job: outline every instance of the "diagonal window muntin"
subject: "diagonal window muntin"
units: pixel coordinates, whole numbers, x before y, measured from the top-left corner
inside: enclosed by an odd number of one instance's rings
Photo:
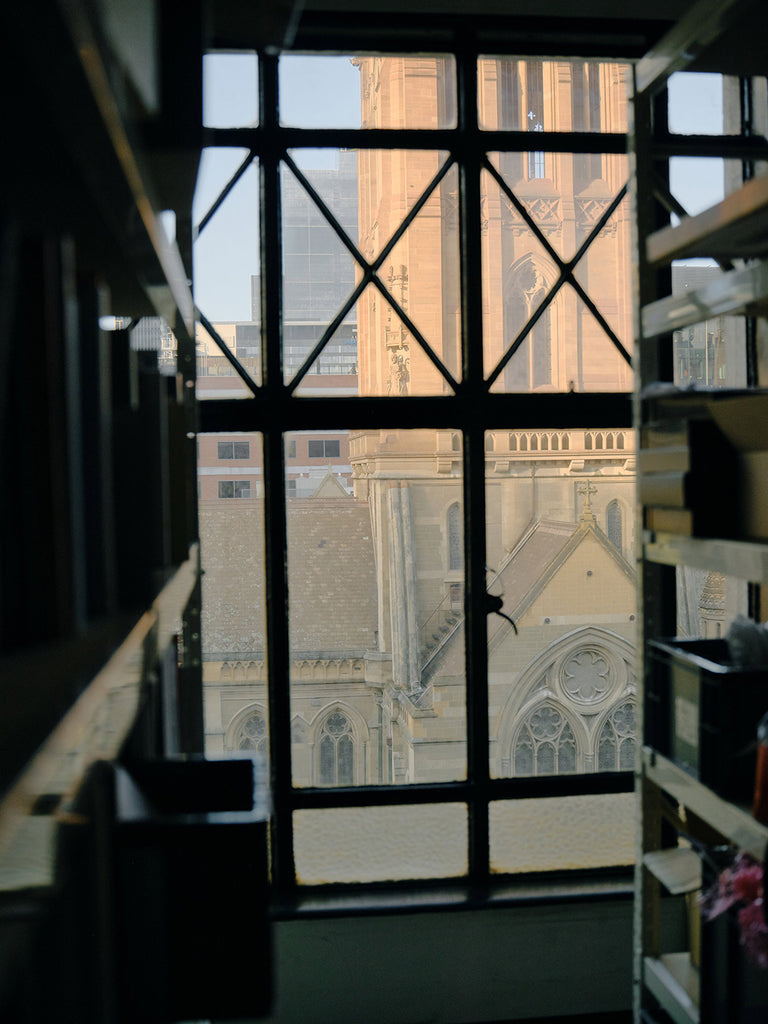
[[[376,287],[453,391],[457,391],[458,383],[418,328],[379,276],[379,272],[392,252],[456,162],[452,155],[447,155],[441,166],[414,203],[374,260],[368,261],[350,238],[334,213],[308,178],[297,165],[290,152],[285,152],[282,162],[287,166],[353,258],[361,271],[361,277],[344,303],[310,352],[302,366],[293,377],[288,387],[291,393],[295,393],[302,381],[364,291],[370,285]]]
[[[572,286],[599,324],[626,363],[631,366],[632,360],[631,356],[573,273],[577,266],[626,196],[629,182],[625,183],[607,206],[571,259],[565,260],[556,252],[525,205],[517,196],[486,154],[483,161],[483,169],[488,172],[557,268],[559,273],[558,278],[533,312],[527,322],[518,333],[486,381],[489,387],[493,385],[565,284]]]
[[[487,840],[482,839],[483,831],[487,832],[487,828],[484,824],[483,805],[487,816],[489,795],[492,791],[486,784],[486,770],[472,775],[466,782],[435,785],[419,783],[412,790],[407,791],[394,787],[383,790],[379,789],[352,792],[344,788],[321,792],[310,790],[298,792],[288,784],[288,788],[291,792],[286,804],[288,816],[304,807],[320,809],[324,807],[360,806],[392,804],[396,805],[441,803],[458,801],[465,802],[471,817],[470,831],[480,837],[479,853],[473,851],[474,840],[470,835],[469,842],[471,855],[469,873],[471,877],[483,877],[485,857],[482,848],[484,842],[487,847]],[[563,794],[580,792],[585,788],[589,791],[592,784],[600,786],[600,792],[612,790],[605,788],[604,780],[579,778],[573,782],[556,779],[550,787],[546,781],[530,789],[531,795],[535,792],[537,796],[558,796]],[[466,461],[474,465],[475,469],[483,463],[484,444],[478,447],[476,438],[477,430],[467,419],[456,425],[462,430],[465,441],[465,449],[469,451]],[[493,795],[519,796],[529,792],[528,785],[517,780],[504,780],[498,785],[493,785]],[[451,149],[451,159],[464,171],[470,161],[465,160],[466,150],[457,142],[455,150]],[[479,318],[465,315],[463,319],[463,346],[468,347],[471,341],[468,328],[474,323],[479,327]],[[482,728],[478,729],[478,722],[470,723],[469,731],[478,731],[480,740],[478,747],[480,754],[473,759],[480,764],[487,753],[482,748],[487,746],[482,733]],[[467,508],[464,514],[468,525],[483,504],[483,494],[477,492],[472,509]],[[468,192],[463,190],[460,194],[460,201],[464,206],[464,216],[469,218],[471,235],[475,225],[473,219],[476,215],[476,211],[466,212],[469,205],[464,198]],[[279,333],[276,329],[265,342],[274,350],[279,341]],[[546,136],[540,134],[537,138],[537,143],[543,151],[549,148]],[[299,413],[295,401],[292,408],[289,403],[285,408],[288,418]],[[271,430],[290,429],[290,425],[286,420],[272,425]],[[487,392],[487,382],[479,382],[476,377],[471,381],[466,382],[476,390],[484,384]],[[286,827],[289,834],[292,826],[284,814],[279,828]],[[288,150],[278,147],[271,150],[270,159],[275,160],[275,155]],[[378,286],[382,295],[388,298],[389,292],[381,281]],[[476,538],[466,543],[478,549],[482,546]],[[296,145],[298,138],[295,132],[290,135],[290,145]],[[280,544],[270,537],[270,541],[275,549]],[[282,788],[279,795],[286,798],[286,790]],[[470,265],[477,271],[477,259]],[[401,143],[398,137],[391,148]],[[343,136],[348,139],[353,136],[348,132]],[[359,136],[366,134],[363,130],[355,134]],[[369,283],[375,283],[373,272]],[[380,136],[375,145],[381,146]],[[281,876],[285,881],[286,875],[281,870]],[[462,263],[462,270],[465,271],[466,264]],[[456,407],[465,408],[460,402]],[[302,372],[306,373],[306,367],[302,367]],[[473,134],[470,125],[469,136]],[[319,140],[315,136],[314,145]],[[552,149],[562,149],[559,145]],[[273,502],[272,511],[277,506]],[[479,674],[484,672],[482,665]],[[402,228],[401,237],[406,229]],[[338,146],[338,138],[334,144]],[[462,130],[466,131],[466,124]],[[478,630],[474,628],[476,635]],[[276,678],[280,675],[278,671]],[[290,397],[294,396],[289,392]],[[418,133],[423,136],[423,132]]]

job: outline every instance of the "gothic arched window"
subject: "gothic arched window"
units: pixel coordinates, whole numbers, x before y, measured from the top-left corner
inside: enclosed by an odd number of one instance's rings
[[[321,728],[319,740],[319,785],[352,785],[354,781],[354,742],[350,721],[343,712],[336,710],[329,715]]]
[[[606,531],[609,539],[621,552],[623,537],[623,517],[621,508],[617,500],[613,500],[608,504],[606,512]]]
[[[462,526],[460,506],[458,502],[451,505],[448,510],[447,523],[448,531],[448,570],[461,570],[463,566],[463,553]]]
[[[529,714],[521,729],[515,744],[513,759],[513,773],[517,776],[542,775],[572,773],[576,771],[576,741],[572,728],[563,714],[550,704],[543,704]]]
[[[238,750],[249,751],[267,752],[267,725],[265,717],[260,711],[253,711],[239,725],[234,741],[234,748]]]
[[[597,755],[597,771],[633,770],[635,763],[635,708],[633,702],[628,700],[615,709],[604,723],[598,740]]]
[[[552,383],[552,305],[546,307],[523,339],[516,352],[505,369],[505,385],[508,390],[528,390]],[[549,289],[541,264],[530,255],[516,264],[505,280],[504,315],[504,348],[510,348],[546,297]]]

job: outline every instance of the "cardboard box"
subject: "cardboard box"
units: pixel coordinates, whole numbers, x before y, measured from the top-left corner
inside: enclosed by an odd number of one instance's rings
[[[710,403],[712,417],[737,451],[738,475],[737,491],[733,498],[733,506],[738,525],[738,535],[745,539],[768,540],[768,394],[759,392],[731,397],[713,398]]]

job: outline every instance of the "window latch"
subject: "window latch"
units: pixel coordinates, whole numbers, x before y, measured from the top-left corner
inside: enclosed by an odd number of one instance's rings
[[[503,596],[486,593],[485,611],[487,615],[494,613],[498,615],[510,623],[514,631],[515,635],[518,635],[518,630],[513,619],[502,611],[503,605]]]

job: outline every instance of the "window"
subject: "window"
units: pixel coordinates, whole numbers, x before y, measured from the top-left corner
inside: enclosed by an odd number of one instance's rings
[[[259,56],[265,94],[286,97],[285,110],[263,114],[258,132],[242,127],[246,150],[202,206],[203,238],[243,184],[263,247],[258,270],[235,267],[229,277],[259,278],[264,378],[247,382],[253,400],[200,402],[203,432],[259,432],[265,445],[251,503],[220,509],[219,535],[208,548],[228,571],[221,614],[205,639],[212,744],[233,703],[268,700],[275,801],[273,872],[283,893],[310,881],[406,881],[418,878],[492,880],[491,818],[522,797],[551,809],[556,800],[617,798],[604,807],[617,831],[632,831],[632,779],[619,752],[609,773],[595,770],[597,728],[606,751],[620,733],[601,686],[606,670],[599,657],[576,664],[576,633],[590,618],[611,624],[610,641],[622,650],[610,676],[623,700],[630,691],[632,586],[621,560],[605,557],[607,538],[582,511],[583,439],[631,427],[631,278],[625,140],[619,131],[599,139],[608,176],[599,197],[575,195],[568,148],[594,148],[594,141],[555,137],[572,119],[571,62],[473,54],[428,56],[374,55],[362,44],[359,53],[339,57],[334,76],[308,74],[313,55]],[[404,824],[423,837],[424,860],[401,859],[385,868],[362,850],[366,835],[400,835]],[[566,637],[549,698],[533,691],[517,706],[518,680],[538,681]],[[631,507],[633,479],[625,472],[601,476],[601,508],[620,497]],[[626,104],[626,66],[613,65],[599,100],[615,110]],[[358,379],[345,382],[322,370],[351,338]],[[234,541],[249,595],[243,609],[230,608]],[[237,687],[215,670],[233,651],[249,667]],[[582,571],[594,555],[613,574],[594,588]],[[332,80],[345,85],[305,110],[306,82],[331,90]],[[287,434],[307,437],[307,465],[297,468]],[[599,850],[597,867],[625,864],[612,849]],[[248,532],[263,512],[263,556]],[[207,138],[225,151],[233,139],[209,128]],[[209,589],[218,569],[203,563]],[[459,81],[479,85],[458,97]],[[574,677],[585,694],[568,695]],[[233,309],[221,326],[242,318]]]
[[[251,712],[239,722],[231,742],[232,748],[239,751],[252,751],[266,753],[268,749],[268,740],[267,723],[264,713],[260,710]]]
[[[456,571],[463,569],[463,543],[461,513],[459,504],[455,503],[449,507],[447,520],[448,530],[448,548],[449,552],[448,563],[449,570]]]
[[[249,481],[219,481],[218,486],[218,498],[250,498],[251,494],[251,486]]]
[[[340,442],[337,440],[310,440],[308,443],[308,458],[338,458],[340,455]]]
[[[517,776],[571,773],[576,769],[576,742],[572,727],[563,714],[551,704],[545,704],[529,715],[522,728],[515,747],[514,758],[514,772]]]
[[[244,460],[250,458],[250,442],[238,442],[228,441],[226,442],[218,442],[217,447],[217,458],[220,460]]]
[[[354,744],[350,722],[343,712],[336,710],[327,717],[321,728],[318,744],[319,750],[319,784],[323,786],[352,785],[354,781]]]
[[[610,540],[620,552],[623,546],[623,519],[621,507],[618,502],[615,500],[610,502],[606,510],[606,531]]]
[[[526,108],[527,130],[534,132],[544,132],[544,106],[543,65],[541,61],[527,61],[526,66]],[[528,179],[540,179],[545,177],[545,152],[530,152],[528,156]]]
[[[285,457],[289,459],[295,459],[297,456],[297,446],[296,439],[292,438],[288,438],[285,442]]]

